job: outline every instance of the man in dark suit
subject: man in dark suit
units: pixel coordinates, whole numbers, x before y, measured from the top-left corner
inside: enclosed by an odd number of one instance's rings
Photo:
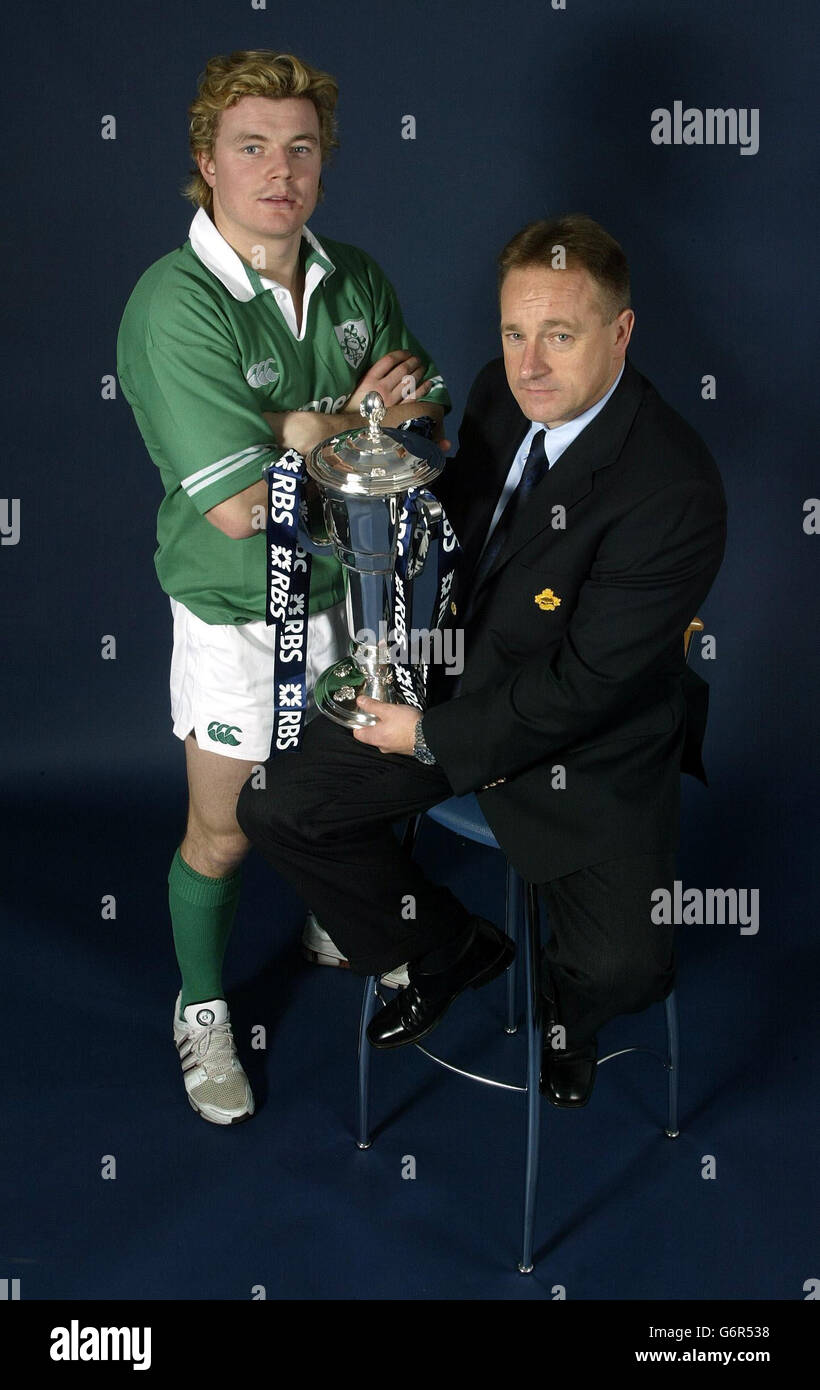
[[[501,848],[524,877],[544,886],[552,932],[544,953],[542,986],[547,1009],[541,1088],[557,1106],[585,1105],[595,1078],[598,1029],[609,1019],[666,997],[674,980],[673,928],[651,923],[651,894],[674,880],[681,768],[705,780],[700,755],[707,687],[683,665],[683,635],[720,569],[725,540],[725,498],[717,469],[704,443],[625,358],[633,327],[627,262],[619,245],[589,217],[572,216],[529,225],[512,240],[499,258],[502,358],[487,365],[473,384],[459,435],[459,449],[437,489],[463,547],[447,622],[464,630],[465,662],[460,680],[434,669],[427,712],[361,699],[378,724],[351,735],[325,720],[313,721],[299,755],[267,763],[266,789],[242,788],[237,815],[244,832],[310,903],[358,973],[380,973],[408,959],[410,984],[374,1017],[368,1034],[374,1046],[395,1047],[426,1037],[458,994],[499,974],[513,957],[512,942],[492,924],[469,914],[447,889],[431,884],[396,842],[392,822],[452,795],[474,791]]]

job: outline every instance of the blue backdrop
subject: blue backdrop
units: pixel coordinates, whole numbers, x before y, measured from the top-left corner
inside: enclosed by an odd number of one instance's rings
[[[815,278],[817,19],[813,4],[723,0],[591,0],[442,3],[272,3],[257,9],[247,0],[143,0],[120,7],[90,0],[81,7],[45,4],[12,15],[6,71],[7,353],[3,497],[19,500],[19,535],[5,536],[0,556],[4,601],[2,760],[8,861],[4,870],[14,989],[6,1007],[33,1048],[30,1020],[71,999],[69,1038],[56,1071],[28,1044],[14,1080],[20,1172],[59,1145],[61,1157],[36,1189],[26,1181],[2,1277],[26,1270],[29,1296],[185,1297],[172,1278],[118,1267],[112,1230],[130,1231],[141,1198],[118,1181],[118,1215],[99,1210],[81,1239],[54,1246],[49,1223],[78,1185],[99,1203],[99,1155],[145,1142],[138,1120],[163,1115],[147,1147],[164,1173],[168,1125],[185,1154],[215,1142],[185,1111],[168,1038],[175,976],[162,893],[185,803],[181,746],[171,737],[167,689],[171,614],[153,575],[154,523],[162,487],[121,393],[105,399],[122,307],[143,269],[185,239],[193,209],[178,194],[188,167],[186,109],[208,56],[247,46],[293,51],[338,76],[340,142],[312,228],[371,252],[395,283],[408,323],[434,354],[453,392],[452,438],[474,373],[498,351],[494,256],[525,221],[561,211],[587,211],[622,241],[632,267],[636,322],[631,359],[704,437],[719,463],[730,503],[727,559],[702,614],[715,656],[693,649],[693,665],[711,684],[707,790],[686,778],[680,875],[688,885],[759,888],[760,933],[744,936],[727,927],[682,928],[701,1107],[755,1137],[757,1159],[727,1130],[738,1171],[705,1284],[694,1247],[679,1270],[634,1268],[624,1284],[578,1274],[575,1297],[803,1297],[803,1281],[813,1274],[801,1217],[810,1171],[784,1123],[783,1104],[804,1115],[816,898],[817,535],[804,529],[804,503],[817,494]],[[251,870],[232,971],[265,981],[265,1008],[285,1014],[307,990],[304,1025],[326,1008],[330,1036],[356,1018],[355,982],[331,972],[300,973],[294,949],[300,907],[259,868]],[[653,144],[652,111],[674,106],[758,110],[760,147]],[[309,1261],[279,1271],[275,1296],[385,1296],[379,1260],[339,1276],[340,1256],[324,1251],[325,1282]],[[105,1040],[121,1038],[124,1018],[138,1051],[149,1020],[158,1042],[134,1084],[145,1088],[141,1114]],[[427,1262],[428,1236],[402,1232],[418,1242],[413,1281],[397,1297],[460,1296]],[[307,1119],[276,1095],[295,1043],[285,1034],[269,1101],[278,1123],[289,1106],[295,1134]],[[280,990],[262,971],[273,947],[285,954],[294,987]],[[201,1296],[246,1298],[253,1278],[244,1270],[229,1288],[206,1280]],[[740,1227],[754,1203],[757,1254],[744,1265]],[[346,1124],[348,1071],[331,1085],[335,1123]],[[275,899],[289,926],[285,943],[258,916]],[[791,1187],[785,1209],[763,1213],[778,1172]],[[522,1287],[488,1279],[476,1296],[513,1298]],[[259,1116],[240,1139],[255,1170]],[[118,896],[117,922],[100,922],[102,894]],[[101,660],[101,638],[116,636],[117,660]],[[718,1145],[712,1129],[694,1141],[697,1156]],[[116,139],[101,139],[103,117],[116,117]],[[416,139],[402,139],[403,116],[415,116]],[[329,1225],[317,1218],[314,1240],[323,1251]],[[703,399],[704,376],[715,377],[715,399]],[[483,1258],[470,1247],[457,1271]]]

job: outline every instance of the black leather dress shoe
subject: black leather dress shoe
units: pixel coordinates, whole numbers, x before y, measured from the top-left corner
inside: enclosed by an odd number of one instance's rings
[[[409,985],[398,993],[371,1021],[366,1036],[373,1047],[387,1049],[418,1042],[431,1032],[460,993],[468,987],[479,988],[503,972],[515,957],[515,946],[512,940],[487,920],[476,917],[472,919],[475,929],[473,939],[456,962],[444,970],[433,973],[422,973],[411,960],[408,969]]]
[[[597,1072],[597,1039],[593,1039],[588,1045],[573,1049],[552,1048],[553,1028],[559,1020],[555,1000],[550,993],[542,992],[543,1020],[543,1036],[540,1081],[540,1091],[558,1108],[576,1108],[586,1105],[591,1095]]]
[[[541,1069],[540,1090],[558,1108],[576,1108],[586,1105],[592,1093],[597,1071],[597,1041],[593,1040],[590,1044],[573,1050],[558,1050],[551,1047],[548,1031],[544,1038]]]

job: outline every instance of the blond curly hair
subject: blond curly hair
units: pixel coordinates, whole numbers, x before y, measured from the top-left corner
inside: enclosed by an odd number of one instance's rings
[[[197,206],[212,212],[212,192],[195,163],[198,154],[212,155],[221,113],[246,96],[260,96],[275,99],[304,97],[312,102],[317,112],[322,162],[326,162],[334,148],[338,147],[335,109],[338,96],[338,85],[332,76],[313,67],[291,54],[279,54],[271,50],[243,50],[210,58],[200,78],[196,97],[189,109],[189,140],[194,166],[182,190],[184,195]],[[323,192],[320,179],[319,196]]]

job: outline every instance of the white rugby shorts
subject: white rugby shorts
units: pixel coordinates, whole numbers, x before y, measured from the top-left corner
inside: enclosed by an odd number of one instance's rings
[[[171,706],[174,735],[183,740],[192,731],[201,750],[251,762],[263,762],[270,756],[273,727],[273,659],[275,628],[260,620],[238,625],[209,625],[171,597],[174,633],[170,678]],[[307,721],[317,713],[313,695],[313,683],[325,668],[349,654],[349,641],[344,602],[308,617],[306,678],[308,697]]]

